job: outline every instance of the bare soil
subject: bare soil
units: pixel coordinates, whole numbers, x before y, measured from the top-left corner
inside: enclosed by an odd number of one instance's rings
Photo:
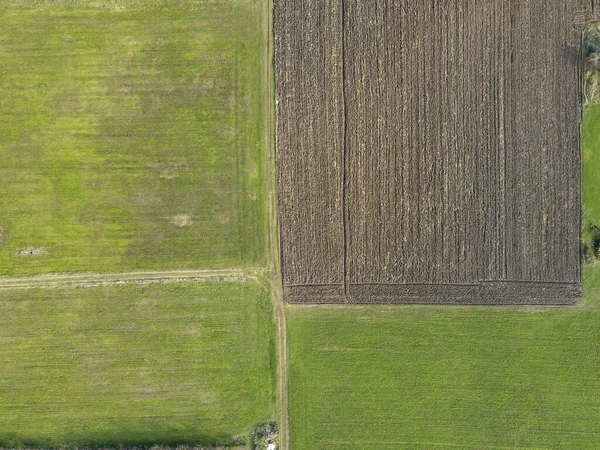
[[[600,13],[595,3],[572,0],[533,1],[493,0],[483,2],[384,0],[308,0],[300,2],[276,2],[274,11],[278,170],[282,265],[285,300],[292,302],[386,302],[572,304],[581,297],[580,226],[581,198],[581,154],[579,130],[581,115],[581,35],[584,23]]]

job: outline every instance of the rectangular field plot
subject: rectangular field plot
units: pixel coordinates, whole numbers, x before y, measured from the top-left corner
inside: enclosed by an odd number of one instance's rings
[[[232,0],[213,2],[124,0],[44,1],[0,1],[0,272],[5,275],[57,272],[240,267],[263,262],[263,122],[261,8],[256,2]]]
[[[581,297],[580,227],[581,197],[581,152],[579,127],[581,116],[581,34],[585,20],[594,16],[590,2],[556,0],[527,2],[511,0],[467,1],[349,0],[304,0],[275,2],[275,37],[278,155],[282,264],[285,297],[288,302],[390,302],[571,304]]]
[[[249,282],[224,283],[181,283],[147,286],[129,286],[75,289],[19,290],[2,290],[0,298],[0,447],[66,447],[169,444],[180,443],[227,444],[235,436],[247,435],[256,424],[275,419],[276,351],[269,294],[261,287]]]
[[[325,450],[476,448],[595,449],[600,441],[600,399],[598,389],[600,334],[598,330],[600,310],[514,309],[471,307],[466,308],[402,306],[354,306],[350,308],[325,306],[313,307],[289,306],[290,382],[289,399],[292,449]]]

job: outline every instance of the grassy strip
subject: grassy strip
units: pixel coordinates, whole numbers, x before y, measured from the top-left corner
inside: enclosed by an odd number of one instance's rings
[[[290,312],[290,390],[292,449],[383,449],[456,447],[461,448],[595,448],[600,440],[600,400],[598,396],[600,365],[600,311],[591,309],[565,310],[545,309],[406,307],[305,308],[291,307]]]
[[[3,291],[0,305],[0,446],[56,447],[61,446],[144,446],[159,443],[171,445],[180,443],[210,445],[234,444],[236,435],[246,438],[256,424],[275,419],[276,351],[272,309],[268,293],[256,283],[237,283],[185,283],[150,286],[129,286],[77,289]]]
[[[13,275],[51,272],[144,270],[243,267],[264,263],[263,94],[261,14],[259,2],[233,0],[195,2],[194,9],[156,1],[91,1],[81,2],[24,0],[0,6],[0,91],[0,160],[0,274]]]
[[[583,267],[584,296],[588,305],[600,305],[600,254],[594,245],[590,230],[600,225],[600,105],[594,104],[584,105],[582,128],[583,174],[583,233],[584,247],[595,252]]]

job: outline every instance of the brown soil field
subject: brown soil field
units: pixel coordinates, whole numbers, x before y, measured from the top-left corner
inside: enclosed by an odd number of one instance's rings
[[[573,304],[581,297],[580,227],[581,205],[581,35],[585,23],[600,15],[600,0],[488,0],[475,2],[464,0],[287,0],[274,4],[277,145],[282,272],[285,298],[288,302],[323,303],[366,303]]]

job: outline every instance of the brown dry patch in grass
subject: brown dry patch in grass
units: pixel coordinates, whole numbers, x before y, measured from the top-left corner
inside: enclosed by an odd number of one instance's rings
[[[2,246],[6,245],[10,236],[8,234],[3,226],[0,226],[0,246]]]
[[[258,175],[258,168],[256,165],[252,165],[247,167],[246,171],[249,175],[253,177],[257,177]]]
[[[173,160],[169,161],[149,163],[149,167],[159,174],[159,178],[169,180],[179,177],[182,171],[183,171],[189,167],[189,164],[185,158]]]
[[[149,191],[145,191],[139,193],[136,198],[136,203],[140,205],[145,206],[157,205],[163,201],[161,197],[155,192]]]
[[[219,198],[226,198],[230,197],[233,193],[231,189],[226,188],[222,187],[215,187],[211,190],[215,196]]]
[[[218,81],[213,78],[205,78],[198,76],[193,79],[192,85],[192,91],[195,92],[202,93],[207,92],[213,89],[218,85]]]
[[[60,107],[62,112],[66,113],[70,113],[78,111],[82,109],[82,104],[78,98],[74,97],[68,97],[70,98],[65,98],[61,103]]]

